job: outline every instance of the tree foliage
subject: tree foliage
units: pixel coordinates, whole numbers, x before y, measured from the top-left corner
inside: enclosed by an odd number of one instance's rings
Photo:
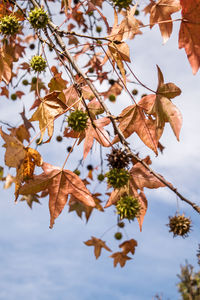
[[[5,172],[2,165],[0,177],[5,189],[15,183],[15,201],[26,201],[31,208],[33,202],[39,203],[43,197],[49,196],[50,228],[54,226],[55,221],[66,205],[80,217],[84,214],[88,222],[94,208],[104,213],[111,204],[116,207],[117,224],[119,229],[124,227],[124,221],[137,219],[141,231],[144,218],[148,208],[148,204],[143,188],[153,189],[167,187],[200,214],[200,206],[185,198],[169,181],[152,169],[150,155],[142,159],[131,146],[131,137],[135,132],[150,152],[160,155],[164,148],[159,141],[168,122],[177,140],[179,139],[182,122],[182,116],[178,107],[173,103],[173,99],[181,94],[180,88],[174,83],[165,81],[161,69],[157,65],[157,87],[155,91],[148,87],[139,80],[131,68],[129,41],[142,34],[145,27],[159,26],[164,44],[171,37],[174,21],[180,21],[179,40],[179,49],[184,48],[194,75],[200,67],[200,48],[199,29],[200,1],[175,0],[141,1],[141,5],[129,0],[85,0],[63,0],[27,1],[1,0],[0,5],[0,31],[1,35],[0,64],[1,95],[14,101],[22,99],[29,94],[34,98],[28,114],[28,104],[20,113],[22,121],[19,126],[11,127],[8,120],[0,122],[4,125],[0,132],[5,150]],[[40,150],[45,143],[52,143],[51,138],[56,136],[54,130],[54,123],[57,118],[62,122],[62,134],[57,135],[56,141],[70,140],[73,146],[68,147],[68,152],[63,159],[63,165],[59,167],[47,163],[48,157],[41,157]],[[100,166],[88,165],[88,178],[81,178],[79,169],[69,170],[64,168],[74,149],[83,149],[82,160],[83,162],[97,143],[100,149]],[[134,255],[137,242],[133,238],[125,240],[119,245],[120,251],[112,253],[110,257],[114,259],[114,267],[118,264],[123,268],[130,254]],[[114,103],[124,91],[133,102],[116,115],[108,108],[109,101]],[[104,241],[97,237],[93,237],[84,244],[94,247],[96,259],[100,256],[102,248],[111,251]],[[184,221],[180,224],[175,224],[169,229],[176,235],[185,236]],[[93,180],[102,185],[101,193],[92,193],[89,186]],[[136,101],[137,90],[134,83],[146,89],[147,94],[142,96],[140,100]],[[149,24],[143,24],[143,15],[149,15]],[[113,17],[107,18],[105,13],[108,8]],[[179,13],[179,19],[171,18],[174,13]],[[8,168],[13,168],[16,172],[10,174]],[[29,59],[27,55],[33,50],[33,56]],[[104,181],[110,189],[107,193]],[[118,234],[115,239],[121,239],[122,235]],[[105,203],[99,198],[103,196]],[[34,145],[37,141],[37,151]],[[182,217],[176,216],[176,221]]]

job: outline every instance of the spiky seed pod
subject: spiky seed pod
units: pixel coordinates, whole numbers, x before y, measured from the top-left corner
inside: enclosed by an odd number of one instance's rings
[[[119,8],[120,11],[122,8],[129,8],[129,4],[130,6],[132,4],[132,0],[112,0],[112,1],[114,5],[115,6]]]
[[[114,188],[120,188],[126,185],[128,182],[130,176],[128,171],[124,169],[119,169],[115,168],[113,169],[112,169],[108,172],[106,174],[107,179],[107,183],[113,187]]]
[[[75,169],[73,172],[77,175],[79,176],[81,173],[78,169]]]
[[[122,238],[122,233],[120,232],[116,232],[114,236],[116,240],[121,240]]]
[[[101,173],[101,174],[98,175],[97,178],[101,183],[104,179],[105,177],[105,175]]]
[[[118,222],[118,225],[117,223],[118,227],[123,228],[125,227],[125,223],[123,222]]]
[[[30,65],[32,69],[36,72],[40,72],[39,73],[45,70],[45,69],[47,65],[46,60],[41,56],[37,56],[37,55],[33,57],[32,58],[30,62]]]
[[[133,198],[132,196],[125,195],[120,198],[116,205],[117,213],[118,215],[119,213],[120,219],[124,219],[125,218],[129,220],[134,220],[134,218],[138,216],[140,212],[141,206],[137,198]]]
[[[36,8],[29,13],[29,17],[28,19],[33,28],[38,29],[40,29],[46,27],[47,23],[48,23],[49,19],[47,12],[45,12],[43,8]]]
[[[106,155],[107,157],[108,164],[111,168],[115,168],[120,169],[128,167],[128,165],[130,161],[130,155],[128,155],[126,150],[116,149],[113,148],[111,153]]]
[[[182,236],[183,238],[188,236],[189,231],[190,233],[191,225],[191,219],[184,216],[184,214],[182,215],[176,215],[172,217],[169,217],[169,224],[166,225],[169,226],[170,229],[169,232],[173,232],[173,235],[174,237],[180,235],[178,236]]]
[[[79,132],[83,131],[87,126],[87,123],[88,117],[87,113],[86,113],[81,110],[77,110],[75,111],[70,113],[70,114],[67,119],[68,124],[69,128],[70,126],[74,131]]]
[[[5,16],[0,19],[0,30],[1,34],[6,35],[13,35],[19,32],[20,26],[18,18],[17,18],[13,15],[8,15],[10,16]]]

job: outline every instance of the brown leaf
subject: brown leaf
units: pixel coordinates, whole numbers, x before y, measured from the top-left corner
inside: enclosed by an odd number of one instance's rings
[[[22,201],[26,201],[29,207],[32,209],[33,202],[39,203],[40,205],[40,202],[38,198],[38,195],[34,194],[31,194],[27,195],[21,196],[23,197],[19,200]]]
[[[5,52],[4,51],[3,49],[0,49],[0,81],[2,81],[2,80],[7,84],[9,84],[10,81],[12,76],[12,64],[13,60],[11,56]]]
[[[138,162],[131,168],[130,173],[130,184],[131,184],[137,189],[143,190],[144,186],[145,187],[152,189],[162,187],[163,187],[167,186],[158,179],[147,169],[140,163]],[[160,176],[162,177],[161,174]]]
[[[46,129],[47,127],[49,138],[46,142],[49,142],[53,134],[54,126],[54,118],[61,114],[66,110],[66,106],[59,98],[58,100],[58,95],[61,93],[58,91],[54,91],[47,95],[43,98],[41,103],[31,118],[30,121],[39,121],[39,126],[41,133],[40,141],[38,142],[41,142]]]
[[[4,146],[6,148],[5,157],[5,164],[10,167],[14,167],[17,168],[21,163],[25,157],[26,156],[26,152],[25,148],[21,142],[15,137],[7,134],[3,132],[1,128],[0,129],[0,133],[2,137],[6,143]]]
[[[182,124],[182,117],[181,113],[177,107],[171,102],[170,98],[180,95],[181,91],[175,84],[171,83],[164,84],[163,74],[157,65],[158,73],[158,86],[156,95],[149,95],[144,97],[139,101],[138,105],[144,109],[147,114],[152,114],[156,119],[156,131],[158,136],[161,137],[164,127],[166,122],[169,122],[172,129],[178,141]]]
[[[138,200],[141,206],[139,216],[138,214],[137,218],[139,225],[140,231],[142,231],[142,227],[144,219],[144,217],[146,213],[148,207],[148,203],[145,195],[143,191],[140,191],[139,195],[138,193]]]
[[[130,251],[134,256],[135,251],[135,247],[137,247],[137,245],[138,245],[136,240],[132,239],[128,240],[127,240],[120,244],[119,247],[122,248],[122,252],[125,254],[128,254]]]
[[[166,43],[169,38],[171,35],[173,27],[173,23],[170,15],[180,10],[180,4],[178,0],[160,0],[157,2],[150,0],[151,1],[149,5],[147,5],[144,9],[145,14],[150,13],[150,28],[151,28],[157,23],[158,23],[162,37],[163,37],[163,43]]]
[[[102,240],[92,236],[91,239],[92,237],[92,239],[85,242],[84,241],[85,245],[90,246],[94,246],[94,253],[97,260],[98,258],[101,254],[101,251],[103,247],[106,250],[111,252],[112,250],[106,245],[105,241],[102,241]]]
[[[94,139],[95,139],[104,147],[108,147],[111,145],[108,132],[103,128],[108,125],[110,123],[110,119],[106,117],[104,117],[93,121],[95,127],[95,129],[91,123],[90,123],[88,127],[86,128],[85,133],[86,134],[84,144],[84,151],[83,158],[85,159],[93,145]]]
[[[119,263],[121,267],[125,267],[124,266],[126,263],[126,261],[131,259],[131,258],[127,256],[127,255],[122,252],[117,252],[113,253],[110,257],[114,259],[114,267],[116,267],[118,263]]]
[[[95,208],[95,202],[93,199],[91,194],[82,181],[76,174],[71,171],[67,170],[63,170],[59,168],[46,163],[43,163],[42,167],[47,177],[52,179],[52,183],[48,187],[50,199],[49,197],[50,222],[50,228],[52,228],[54,224],[54,220],[59,216],[63,209],[67,201],[69,193],[71,194],[77,199],[84,204]]]
[[[200,4],[199,0],[187,1],[189,0],[182,0],[180,1],[182,8],[182,20],[179,33],[179,49],[184,48],[188,58],[190,64],[192,68],[193,74],[196,74],[200,66],[200,41],[199,37],[200,27]]]
[[[48,85],[49,89],[50,87],[50,92],[56,91],[60,91],[60,95],[59,93],[58,97],[63,103],[65,103],[65,96],[63,92],[64,89],[66,89],[66,86],[68,82],[62,78],[62,72],[60,73],[58,72],[56,67],[54,65],[51,69],[51,70],[54,74],[54,76],[50,81]]]
[[[135,132],[145,144],[157,154],[157,144],[160,137],[162,133],[162,128],[160,131],[156,130],[156,125],[155,120],[152,119],[151,116],[146,116],[142,107],[138,105],[132,105],[125,108],[118,117],[120,124],[119,123],[119,128],[122,132],[125,137],[126,138],[127,138]],[[112,144],[113,144],[119,141],[119,137],[117,135],[113,140]]]

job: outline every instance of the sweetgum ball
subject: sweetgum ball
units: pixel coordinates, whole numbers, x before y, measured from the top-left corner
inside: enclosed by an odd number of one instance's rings
[[[11,94],[11,98],[14,102],[17,98],[17,95],[15,94]]]
[[[97,26],[96,28],[96,32],[100,33],[102,31],[102,27],[101,26]]]
[[[137,89],[133,89],[132,92],[133,95],[137,95],[138,94],[138,90]]]
[[[114,236],[116,238],[114,239],[121,240],[122,238],[122,233],[120,232],[116,232]]]
[[[70,145],[68,148],[67,146],[67,151],[70,152],[71,152],[72,148]]]
[[[63,138],[62,139],[62,135],[61,137],[60,135],[56,137],[57,142],[61,142]]]
[[[30,44],[29,48],[32,50],[35,49],[35,45],[33,44],[34,43]]]
[[[93,166],[90,164],[88,165],[87,166],[88,171],[89,170],[93,170]]]
[[[115,102],[116,98],[116,96],[112,94],[110,95],[109,96],[109,101],[114,102]]]
[[[22,82],[23,85],[27,86],[29,84],[28,80],[24,79]]]

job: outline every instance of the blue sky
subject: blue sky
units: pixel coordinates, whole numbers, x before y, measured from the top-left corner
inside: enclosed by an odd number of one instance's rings
[[[92,216],[87,225],[72,213],[68,214],[67,206],[56,221],[54,230],[48,229],[49,223],[48,199],[41,199],[42,205],[35,204],[31,211],[24,201],[14,205],[13,188],[6,190],[1,189],[0,216],[0,299],[13,300],[17,299],[42,300],[68,299],[73,300],[107,299],[120,300],[143,300],[152,299],[156,293],[162,293],[165,299],[178,299],[178,293],[175,285],[178,281],[176,275],[180,270],[180,264],[184,264],[185,259],[196,266],[196,252],[199,242],[199,217],[196,212],[179,200],[180,212],[192,217],[193,229],[189,237],[185,239],[172,237],[167,228],[168,216],[174,215],[177,209],[176,198],[173,193],[164,188],[150,191],[145,190],[149,205],[142,232],[140,234],[137,221],[125,226],[128,237],[138,240],[138,246],[132,260],[127,262],[124,268],[113,268],[113,260],[107,256],[111,254],[103,250],[100,258],[96,261],[93,251],[93,247],[86,247],[83,242],[87,240],[92,236],[100,237],[106,230],[114,225],[116,220],[113,214],[113,208],[106,209],[106,213],[95,212]],[[183,113],[183,127],[181,131],[180,142],[177,142],[168,124],[161,141],[166,147],[163,154],[156,158],[134,135],[130,140],[132,147],[136,147],[142,156],[150,153],[154,168],[176,186],[181,193],[191,200],[199,204],[199,172],[200,168],[199,113],[200,109],[199,94],[199,73],[194,77],[185,54],[183,50],[178,50],[177,41],[177,32],[179,24],[176,24],[172,36],[166,45],[162,45],[162,40],[159,32],[156,28],[151,31],[145,30],[143,36],[139,36],[130,43],[133,70],[144,83],[155,89],[157,85],[157,78],[156,63],[161,68],[166,82],[173,82],[182,89],[182,95],[172,100]],[[42,154],[45,161],[61,166],[65,158],[66,148],[71,142],[65,141],[58,146],[57,142],[52,142],[51,147],[45,145],[38,149]],[[19,119],[15,118],[16,110],[22,112],[22,104],[19,100],[15,102],[1,98],[1,120],[17,124]],[[113,251],[118,251],[118,244],[113,237],[118,228],[115,227],[102,237]],[[109,104],[110,108],[117,112],[127,105],[131,104],[124,93],[118,100],[117,104]],[[73,170],[74,166],[73,161],[79,158],[80,152],[74,152],[66,167]],[[30,104],[35,97],[26,96],[24,102]],[[92,157],[88,156],[85,166],[93,161]],[[2,166],[3,162],[4,149],[0,149]],[[146,91],[140,90],[140,95]]]

